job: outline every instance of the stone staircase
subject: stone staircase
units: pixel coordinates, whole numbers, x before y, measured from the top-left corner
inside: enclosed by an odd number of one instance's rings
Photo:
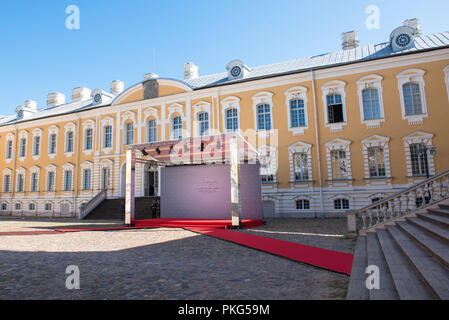
[[[383,223],[361,233],[356,244],[353,267],[349,285],[347,300],[416,300],[449,299],[449,199],[445,198],[424,208],[415,210],[403,216],[388,222]],[[380,289],[367,290],[366,281],[369,275],[366,271],[366,267],[376,265],[380,271]]]
[[[124,199],[105,199],[83,219],[86,220],[123,220],[121,209],[121,203],[126,201]],[[152,219],[152,206],[153,200],[160,198],[155,197],[143,197],[141,198],[135,198],[135,219],[138,220]]]

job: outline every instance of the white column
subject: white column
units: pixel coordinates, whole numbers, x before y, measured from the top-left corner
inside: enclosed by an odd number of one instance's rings
[[[130,225],[134,222],[135,214],[135,150],[131,149],[127,151],[126,158],[126,194],[125,217],[125,224]]]

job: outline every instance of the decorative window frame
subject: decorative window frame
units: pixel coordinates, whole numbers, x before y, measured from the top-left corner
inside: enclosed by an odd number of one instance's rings
[[[261,91],[263,92],[259,92],[253,96],[252,95],[253,103],[254,123],[254,127],[257,135],[264,136],[265,136],[274,132],[274,116],[273,118],[274,109],[273,96],[274,94],[268,91]],[[258,125],[258,116],[257,107],[261,104],[266,104],[270,105],[270,112],[271,130],[259,130]]]
[[[12,193],[13,182],[12,179],[13,178],[12,171],[13,173],[12,169],[8,168],[4,168],[2,172],[2,193]],[[4,189],[5,176],[9,175],[9,189],[8,191],[4,190]]]
[[[65,163],[62,167],[63,170],[61,190],[65,193],[69,193],[71,194],[74,190],[74,185],[75,175],[74,177],[75,171],[75,165],[74,165],[71,163]],[[71,171],[72,173],[71,189],[69,190],[65,190],[64,185],[65,187],[65,172],[67,171]]]
[[[34,165],[29,169],[30,173],[29,187],[30,193],[35,193],[39,192],[40,188],[40,173],[41,169],[39,166],[35,165]],[[31,178],[34,173],[37,175],[37,189],[36,191],[32,191],[32,180]]]
[[[361,123],[366,125],[367,129],[376,128],[380,128],[381,122],[385,122],[385,114],[383,100],[383,90],[382,83],[383,77],[378,75],[368,75],[361,78],[357,81],[358,94],[359,98],[359,102],[361,119]],[[379,99],[380,119],[375,119],[365,120],[364,108],[363,101],[363,90],[372,88],[378,90]]]
[[[113,160],[107,159],[105,159],[100,162],[99,167],[100,172],[99,175],[99,180],[100,178],[99,185],[101,189],[102,183],[102,172],[104,168],[106,168],[110,170],[110,174],[109,179],[110,179],[108,187],[108,191],[109,190],[114,188],[114,164]]]
[[[301,187],[311,187],[313,182],[312,167],[312,145],[301,141],[298,141],[288,147],[289,155],[290,180],[290,188]],[[296,153],[303,153],[307,154],[308,165],[307,166],[309,180],[305,181],[296,181],[295,179],[294,154]]]
[[[0,212],[7,212],[9,208],[9,203],[6,201],[1,201],[0,204]],[[6,209],[3,210],[2,207],[4,205],[6,205]]]
[[[55,194],[57,190],[57,166],[53,164],[49,164],[46,168],[45,187],[45,191],[47,195],[55,195]],[[55,176],[54,190],[48,190],[48,177],[50,172],[54,172]]]
[[[42,152],[42,148],[43,138],[42,140],[43,133],[42,129],[38,128],[37,128],[32,131],[32,153],[32,159],[35,161],[39,160],[40,157]],[[34,142],[36,137],[39,137],[40,139],[38,154],[39,155],[34,155]]]
[[[85,121],[82,123],[83,131],[83,153],[88,156],[89,155],[91,155],[95,150],[95,144],[96,128],[96,124],[94,120],[88,119],[90,120]],[[87,150],[86,147],[86,131],[89,129],[93,130],[92,131],[92,148]]]
[[[53,159],[57,156],[58,152],[59,132],[59,127],[56,125],[52,125],[47,129],[48,131],[48,147],[47,149],[49,158],[52,159]],[[50,138],[52,134],[55,134],[56,136],[56,148],[55,153],[51,154],[50,153]]]
[[[443,69],[443,70],[445,74],[445,80],[447,91],[448,99],[449,101],[449,65],[447,66]]]
[[[28,131],[26,130],[24,130],[20,132],[18,136],[19,140],[18,141],[18,158],[20,162],[24,162],[27,156],[28,150]],[[21,143],[22,139],[25,139],[25,154],[22,156],[20,156],[21,148]]]
[[[155,120],[156,122],[157,130],[159,129],[160,121],[158,114],[158,109],[154,108],[155,107],[152,107],[145,109],[143,113],[144,115],[144,119],[143,119],[145,126],[144,124],[145,130],[145,141],[149,143],[149,121],[151,120]],[[157,137],[159,142],[159,135]]]
[[[226,114],[227,110],[232,109],[236,109],[237,111],[238,125],[236,133],[241,131],[240,110],[240,98],[239,98],[235,96],[231,96],[226,98],[221,101],[222,109],[222,118],[223,132],[231,132],[233,131],[228,131],[226,127]]]
[[[351,209],[354,208],[354,198],[350,196],[347,194],[336,194],[328,198],[331,200],[331,209],[337,212],[345,212],[349,210],[353,210]],[[344,199],[349,201],[349,209],[335,209],[334,202],[335,200],[339,200],[337,199]]]
[[[34,213],[32,212],[36,213],[38,209],[38,204],[37,202],[32,200],[33,201],[28,201],[26,204],[26,208],[24,208],[24,211],[27,211],[29,213]],[[30,204],[34,204],[35,208],[34,210],[30,210],[29,208]]]
[[[195,136],[198,137],[200,136],[200,128],[199,124],[198,115],[201,113],[208,113],[208,131],[206,135],[207,136],[211,135],[212,128],[211,127],[211,103],[205,101],[201,101],[192,106],[193,112],[194,118],[193,116],[194,132]]]
[[[391,139],[388,137],[377,135],[373,135],[362,140],[362,150],[364,162],[364,170],[365,180],[370,184],[380,184],[391,183],[392,176],[391,175],[391,167],[390,156],[389,143]],[[386,177],[370,177],[368,151],[369,147],[382,147],[384,151],[384,160]]]
[[[94,188],[94,166],[93,162],[89,161],[85,161],[80,165],[81,169],[80,172],[81,176],[79,181],[81,182],[80,191],[84,194],[88,193],[89,194],[93,192]],[[85,169],[89,169],[91,170],[90,185],[91,189],[84,190],[84,171]]]
[[[313,198],[305,195],[300,195],[295,197],[291,200],[293,200],[294,210],[298,212],[311,212],[313,209],[313,205],[314,203]],[[301,200],[305,200],[309,201],[309,209],[297,209],[296,206],[296,202]]]
[[[183,132],[183,137],[185,136],[185,132],[186,132],[184,128],[185,116],[183,110],[184,106],[182,104],[176,103],[172,103],[167,109],[169,113],[168,115],[169,127],[170,139],[172,140],[176,140],[178,139],[174,139],[173,124],[173,119],[174,117],[179,115],[181,118],[183,126],[182,130]]]
[[[293,133],[294,136],[304,135],[304,130],[309,129],[308,120],[308,103],[307,94],[308,88],[301,86],[297,86],[289,89],[285,92],[286,100],[286,104],[288,119],[288,130]],[[294,100],[299,99],[304,101],[305,125],[306,126],[301,127],[297,127],[293,128],[292,126],[290,106],[290,101]]]
[[[325,127],[330,128],[331,132],[337,132],[342,131],[344,126],[348,124],[346,105],[346,91],[345,93],[346,82],[339,80],[333,80],[328,82],[321,86],[322,94],[323,109],[325,118]],[[328,113],[327,96],[331,94],[337,94],[341,95],[342,100],[343,116],[344,121],[340,123],[329,123]]]
[[[410,145],[420,143],[424,144],[428,146],[433,146],[432,141],[434,134],[429,133],[421,131],[416,131],[402,138],[404,142],[404,149],[406,157],[407,173],[410,183],[414,184],[422,180],[427,178],[425,177],[421,177],[413,176],[411,156],[410,149]],[[435,167],[434,156],[429,153],[428,156],[428,160],[429,172],[430,176],[435,175]]]
[[[15,153],[15,146],[14,141],[15,143],[15,138],[14,134],[10,133],[8,133],[5,138],[5,161],[7,164],[11,163]],[[11,157],[6,159],[7,151],[8,142],[11,141]]]
[[[402,117],[403,120],[408,120],[409,125],[423,124],[424,118],[428,117],[427,105],[427,101],[425,91],[425,85],[424,76],[426,71],[419,69],[408,69],[403,71],[396,75],[398,82],[398,86],[400,98]],[[403,85],[410,82],[418,83],[420,88],[421,100],[423,110],[423,114],[413,115],[406,115],[404,98],[403,89]]]
[[[23,212],[25,210],[23,206],[23,202],[21,201],[15,201],[13,202],[12,211],[17,212]],[[16,209],[16,205],[19,204],[20,204],[20,209]]]
[[[337,138],[331,141],[330,141],[325,144],[326,151],[326,155],[328,167],[328,179],[327,181],[330,187],[335,187],[352,185],[352,179],[353,181],[352,175],[351,154],[350,149],[351,141],[339,138]],[[341,150],[345,151],[348,174],[348,177],[345,179],[333,179],[332,171],[331,150]]]
[[[265,145],[261,145],[257,150],[261,157],[267,156],[266,155],[268,150],[270,153],[270,158],[269,160],[270,164],[270,168],[272,171],[273,178],[273,182],[268,182],[263,184],[277,184],[278,182],[277,178],[278,164],[279,163],[278,158],[278,148],[275,146]],[[260,175],[263,176],[262,172],[263,168],[261,166],[261,171]]]
[[[76,125],[73,123],[68,123],[63,127],[65,128],[64,137],[64,155],[69,158],[73,156],[75,150],[76,132]],[[72,131],[73,135],[72,150],[71,152],[67,152],[67,134]]]
[[[101,120],[101,149],[103,153],[108,154],[112,152],[114,145],[114,132],[115,122],[113,118],[110,117],[106,117]],[[105,140],[104,131],[104,130],[106,126],[111,126],[111,146],[109,147],[104,147]]]
[[[20,167],[16,169],[15,186],[16,188],[15,193],[20,196],[23,196],[25,192],[26,186],[26,168],[22,167]],[[18,191],[19,174],[23,176],[23,183],[22,185],[23,189],[22,191]]]

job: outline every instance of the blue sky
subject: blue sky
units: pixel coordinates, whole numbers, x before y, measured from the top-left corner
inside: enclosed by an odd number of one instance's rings
[[[178,0],[153,1],[135,0],[120,1],[112,0],[39,0],[1,0],[0,5],[1,48],[0,53],[0,85],[2,89],[0,103],[0,114],[13,114],[16,107],[28,99],[37,101],[40,108],[45,108],[47,94],[53,92],[63,92],[70,101],[71,89],[80,86],[86,86],[92,89],[99,88],[109,91],[109,81],[117,79],[125,81],[125,88],[140,81],[144,73],[154,72],[161,76],[183,79],[183,64],[192,61],[199,65],[199,75],[224,72],[227,63],[234,59],[241,59],[250,67],[331,52],[339,49],[341,44],[340,36],[342,32],[355,29],[359,31],[361,45],[388,41],[390,32],[408,18],[420,17],[424,34],[449,30],[447,15],[449,11],[449,0],[418,1],[414,0],[375,1],[353,0],[328,1],[276,0]],[[67,30],[65,26],[67,16],[65,12],[68,5],[77,5],[81,10],[80,30]],[[380,10],[380,30],[368,30],[364,24],[368,16],[365,12],[368,5],[377,5]]]

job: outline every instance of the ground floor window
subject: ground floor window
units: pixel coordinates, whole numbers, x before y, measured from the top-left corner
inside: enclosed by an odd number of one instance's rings
[[[20,203],[16,203],[15,206],[15,210],[21,210],[22,207]]]
[[[262,175],[262,181],[263,183],[267,183],[274,182],[274,176],[272,175]]]
[[[34,211],[36,208],[35,204],[34,203],[30,203],[28,207],[28,208],[30,211]]]
[[[51,211],[52,209],[52,204],[50,203],[46,203],[45,206],[45,210],[47,211]]]
[[[6,203],[2,203],[0,206],[0,210],[2,211],[6,211],[7,209],[7,204]]]
[[[296,209],[299,210],[309,210],[310,208],[310,202],[309,200],[301,199],[296,201]]]
[[[350,208],[349,204],[349,200],[345,199],[335,199],[334,202],[334,209],[337,210],[348,210]]]

